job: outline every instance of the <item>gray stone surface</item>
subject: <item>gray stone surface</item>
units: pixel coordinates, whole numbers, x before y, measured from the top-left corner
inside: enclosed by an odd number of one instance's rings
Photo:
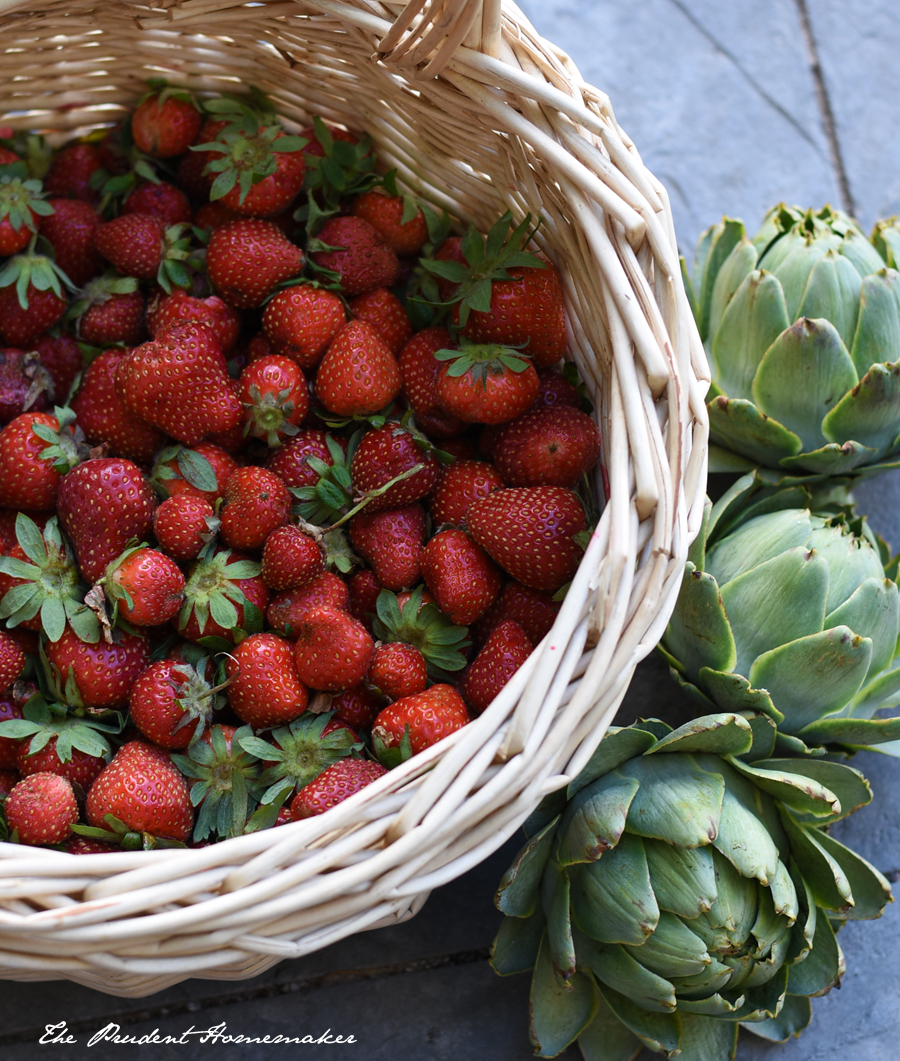
[[[4,1060],[114,1058],[158,1061],[165,1057],[224,1059],[341,1056],[420,1061],[478,1057],[493,1061],[525,1061],[531,1054],[527,1038],[527,977],[496,978],[481,958],[499,922],[490,897],[517,847],[515,840],[469,874],[435,893],[416,920],[357,936],[296,962],[283,963],[245,984],[189,981],[145,1000],[119,1000],[69,983],[4,984],[0,993],[0,1047]],[[840,202],[840,185],[796,0],[761,0],[740,4],[703,0],[523,0],[521,7],[541,32],[570,53],[586,78],[610,94],[620,122],[634,139],[649,166],[670,188],[681,246],[690,254],[699,232],[726,213],[754,224],[776,201]],[[865,225],[900,208],[900,140],[896,135],[900,89],[900,21],[894,0],[808,0],[812,30],[850,191]],[[797,1040],[775,1048],[743,1033],[737,1061],[894,1061],[900,1039],[900,904],[875,923],[850,923],[840,936],[849,967],[841,990],[815,1001],[813,1025]],[[900,824],[896,810],[900,762],[869,753],[855,762],[872,780],[876,802],[838,827],[837,834],[886,873],[900,868]],[[113,1020],[128,1034],[180,1034],[226,1021],[227,1031],[249,1035],[352,1034],[359,1042],[345,1047],[202,1043],[192,1036],[179,1046],[107,1044],[87,1045],[88,1038]],[[641,666],[626,701],[623,718],[663,714],[675,721],[688,710],[658,657]],[[862,507],[895,549],[900,548],[900,477],[900,471],[862,485],[856,493]],[[61,1021],[78,1028],[75,1045],[38,1045],[42,1025]]]

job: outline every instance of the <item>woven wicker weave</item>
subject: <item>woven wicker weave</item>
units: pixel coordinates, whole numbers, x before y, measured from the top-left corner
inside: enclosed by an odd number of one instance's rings
[[[478,863],[514,832],[543,794],[559,786],[586,761],[618,707],[638,661],[654,647],[673,607],[689,542],[700,527],[706,468],[706,365],[682,287],[668,198],[615,120],[606,95],[583,83],[568,57],[540,38],[514,5],[492,0],[275,0],[247,5],[235,0],[183,0],[151,7],[134,0],[61,0],[35,9],[33,0],[0,0],[0,124],[66,135],[117,119],[155,75],[209,94],[255,84],[272,98],[289,128],[305,126],[313,113],[371,135],[379,155],[411,191],[464,221],[486,227],[506,209],[543,218],[536,242],[563,271],[572,355],[598,409],[610,498],[552,632],[482,717],[321,817],[199,849],[81,856],[0,843],[0,978],[68,978],[117,995],[145,995],[189,976],[238,980],[362,930],[408,917],[430,892]]]

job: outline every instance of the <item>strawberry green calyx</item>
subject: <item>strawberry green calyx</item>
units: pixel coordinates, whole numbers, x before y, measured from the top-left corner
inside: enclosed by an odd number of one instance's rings
[[[488,377],[504,368],[516,373],[525,372],[531,363],[527,357],[512,347],[494,343],[474,344],[464,342],[460,349],[442,349],[435,352],[434,357],[441,361],[451,362],[447,371],[449,377],[456,378],[471,373],[474,379],[486,389]]]
[[[341,200],[360,194],[376,186],[382,180],[374,171],[374,158],[371,139],[367,134],[355,143],[334,137],[326,124],[318,115],[313,120],[315,136],[323,151],[321,156],[306,154],[306,171],[304,186],[308,201],[295,212],[294,219],[305,223],[312,236],[327,218],[339,212]]]
[[[127,851],[180,848],[186,848],[186,843],[166,837],[159,837],[146,831],[142,832],[130,829],[125,823],[110,813],[103,816],[109,829],[79,824],[72,826],[72,832],[85,838],[98,840]]]
[[[306,463],[320,478],[314,486],[290,488],[290,493],[299,501],[291,510],[306,522],[320,527],[331,524],[342,518],[352,504],[353,496],[349,464],[362,433],[352,437],[346,455],[342,446],[330,435],[326,435],[326,443],[332,463],[328,464],[320,458],[313,455],[306,456]]]
[[[67,293],[74,290],[74,286],[68,277],[50,257],[36,252],[37,233],[35,234],[24,252],[7,259],[0,273],[0,288],[15,285],[19,306],[26,311],[29,307],[28,290],[30,285],[35,291],[50,291],[60,299],[65,299]]]
[[[289,386],[277,392],[267,391],[264,395],[254,382],[248,389],[249,402],[243,402],[247,417],[244,429],[245,436],[252,432],[255,437],[264,438],[271,449],[283,444],[283,436],[295,436],[301,428],[290,420],[297,407],[290,398],[292,390]]]
[[[491,228],[486,238],[472,225],[461,240],[460,249],[467,263],[422,258],[419,263],[426,271],[437,277],[458,285],[452,298],[441,306],[450,306],[459,302],[459,325],[464,327],[470,311],[489,312],[491,305],[491,286],[493,281],[515,279],[507,270],[514,267],[546,268],[547,263],[535,253],[523,250],[536,232],[538,226],[531,227],[531,214],[527,215],[510,233],[512,214],[507,210]]]
[[[329,734],[324,732],[334,712],[317,713],[307,712],[288,726],[276,728],[270,733],[274,744],[251,734],[244,734],[234,740],[244,750],[269,763],[258,780],[265,790],[260,798],[259,821],[264,821],[269,816],[274,820],[280,808],[294,791],[310,783],[336,761],[362,751],[363,745],[355,740],[352,731],[342,726],[334,728]],[[265,826],[254,824],[253,829]]]
[[[194,842],[199,842],[210,838],[224,839],[240,835],[244,832],[249,816],[256,807],[262,791],[259,781],[261,765],[258,758],[240,747],[239,738],[252,735],[251,726],[242,726],[228,739],[222,726],[213,726],[207,739],[197,740],[191,747],[187,755],[173,754],[171,760],[184,776],[193,781],[190,790],[191,804],[199,810],[193,833]]]
[[[218,483],[215,472],[211,464],[203,454],[182,445],[164,448],[158,455],[150,478],[151,484],[164,499],[170,496],[166,485],[167,481],[179,479],[179,474],[169,466],[174,458],[181,478],[197,490],[207,494],[215,493],[218,489]]]
[[[254,610],[237,581],[254,578],[260,574],[261,566],[259,560],[241,559],[230,563],[233,553],[228,550],[214,551],[214,543],[210,543],[192,567],[184,591],[184,602],[177,618],[177,627],[182,631],[193,614],[201,633],[206,629],[209,620],[225,630],[234,630],[239,627],[241,620],[238,607],[242,609],[247,626],[242,629],[249,633],[252,625],[246,614],[248,609]]]
[[[60,640],[68,622],[82,641],[96,643],[100,636],[100,626],[95,615],[83,601],[88,587],[81,581],[70,544],[60,531],[56,517],[50,518],[42,532],[28,516],[20,512],[16,519],[17,541],[27,560],[12,556],[0,556],[0,573],[17,580],[0,601],[0,619],[5,619],[7,627],[15,627],[39,615],[42,628],[50,642]]]
[[[64,316],[65,321],[76,321],[76,334],[80,335],[80,320],[93,305],[103,305],[114,295],[131,294],[139,289],[138,279],[131,277],[123,277],[113,271],[93,279],[78,292],[70,304]]]
[[[43,187],[41,181],[30,176],[26,162],[16,162],[0,166],[0,221],[6,219],[14,232],[19,233],[24,229],[32,233],[36,232],[34,215],[46,216],[54,213],[52,205],[45,201]]]
[[[32,424],[32,432],[48,445],[39,454],[41,459],[49,462],[55,471],[63,475],[87,458],[90,451],[83,432],[75,422],[75,413],[69,407],[54,407],[54,414],[59,426],[57,431],[47,424],[38,423]]]
[[[198,252],[192,247],[193,228],[185,222],[170,227],[165,230],[160,264],[156,280],[167,294],[171,294],[173,286],[187,290],[192,289],[193,277],[191,266],[197,266],[199,260],[194,257]]]
[[[0,722],[0,737],[28,741],[27,755],[37,755],[51,740],[55,740],[55,752],[61,763],[67,763],[72,759],[73,751],[78,750],[86,755],[108,760],[111,754],[111,747],[106,734],[114,735],[122,732],[123,720],[121,715],[114,713],[114,720],[86,717],[73,711],[64,704],[47,700],[41,693],[36,693],[22,706],[23,717],[19,719],[10,719]]]
[[[401,642],[410,644],[419,649],[425,659],[430,679],[435,682],[452,681],[451,672],[458,672],[466,666],[466,660],[462,651],[472,643],[467,640],[468,628],[456,625],[433,603],[421,604],[424,587],[420,584],[401,608],[396,595],[388,590],[382,590],[377,599],[373,630],[375,637],[382,642]]]

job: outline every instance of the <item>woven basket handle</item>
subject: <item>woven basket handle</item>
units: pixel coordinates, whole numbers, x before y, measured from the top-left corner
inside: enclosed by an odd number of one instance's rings
[[[417,77],[428,78],[437,76],[462,44],[491,56],[499,55],[502,0],[409,0],[380,44],[381,58],[404,67],[418,67]]]

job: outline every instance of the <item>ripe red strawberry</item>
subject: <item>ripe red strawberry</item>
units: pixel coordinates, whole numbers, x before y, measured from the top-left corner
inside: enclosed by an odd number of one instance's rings
[[[40,458],[48,443],[34,432],[33,427],[59,431],[59,423],[53,414],[41,412],[28,412],[20,415],[0,430],[0,505],[14,509],[24,509],[38,511],[51,511],[55,508],[57,492],[61,476],[50,461]]]
[[[574,488],[595,463],[600,453],[600,432],[592,418],[576,408],[561,406],[531,410],[501,428],[493,447],[493,458],[502,477],[509,486],[528,486],[551,485]]]
[[[172,158],[182,154],[194,143],[202,124],[202,116],[192,96],[184,90],[165,86],[158,91],[153,91],[141,99],[131,117],[131,129],[135,144],[143,152],[155,158]]]
[[[0,347],[0,424],[5,424],[24,412],[46,410],[48,403],[48,394],[52,388],[52,381],[40,361],[38,354],[34,351],[25,352],[17,349]]]
[[[40,181],[29,177],[27,166],[19,161],[12,164],[0,165],[0,255],[7,257],[25,249],[33,236],[39,229],[44,216],[51,214],[53,209],[44,201],[44,195]]]
[[[96,445],[107,444],[111,452],[142,464],[150,462],[165,440],[165,434],[127,408],[115,388],[116,371],[126,355],[126,350],[110,349],[99,355],[88,367],[78,392],[71,402],[71,407],[88,441]]]
[[[290,514],[291,498],[287,488],[279,478],[271,472],[258,466],[238,467],[226,483],[219,515],[221,520],[220,533],[222,540],[230,547],[247,551],[261,550],[268,536],[277,528],[286,523]]]
[[[86,791],[108,762],[104,756],[91,754],[74,746],[70,747],[64,762],[59,753],[59,736],[53,736],[38,750],[32,751],[31,746],[36,740],[26,738],[20,744],[17,755],[17,766],[22,777],[40,773],[51,773],[65,778],[73,784],[78,784]]]
[[[333,720],[344,722],[357,732],[369,731],[384,703],[368,686],[361,684],[335,694],[331,701],[331,709],[334,713]]]
[[[169,293],[160,292],[147,306],[147,329],[152,338],[157,338],[166,330],[174,325],[187,321],[196,321],[207,325],[216,337],[223,355],[228,355],[237,342],[241,324],[240,314],[215,294],[204,298],[198,298],[179,288],[175,288]]]
[[[471,710],[478,715],[485,710],[531,653],[533,646],[522,628],[512,620],[504,620],[496,626],[466,672],[460,685],[460,692]]]
[[[212,506],[203,498],[187,493],[183,493],[165,500],[153,511],[153,530],[160,547],[176,561],[185,561],[195,559],[214,536],[213,528],[218,526]]]
[[[57,335],[46,333],[38,338],[33,345],[33,349],[38,353],[41,363],[50,375],[52,382],[52,396],[57,405],[68,404],[67,398],[77,377],[84,367],[84,356],[74,336],[64,333]]]
[[[142,214],[157,217],[166,229],[179,224],[186,224],[191,222],[193,214],[188,196],[180,189],[167,181],[145,181],[138,184],[127,196],[122,203],[121,210],[122,214]]]
[[[421,578],[421,556],[426,538],[425,514],[420,504],[414,503],[403,507],[374,512],[364,509],[349,521],[349,533],[351,542],[358,555],[370,565],[381,587],[396,591],[414,586]]]
[[[458,350],[441,351],[436,356],[443,361],[436,387],[439,401],[450,414],[464,421],[493,425],[509,422],[526,411],[537,397],[540,385],[535,368],[512,348],[491,344],[466,346]]]
[[[404,306],[387,288],[380,287],[349,300],[349,309],[354,318],[371,324],[396,356],[412,336],[412,328]]]
[[[306,371],[318,365],[331,341],[346,323],[346,314],[343,303],[333,291],[300,283],[276,293],[266,306],[263,316],[263,328],[275,351],[294,361]]]
[[[129,705],[130,719],[142,734],[162,748],[171,749],[184,748],[197,739],[209,725],[214,711],[224,700],[202,675],[199,668],[170,659],[163,659],[152,663],[137,677],[129,693]]]
[[[435,261],[456,263],[466,270],[467,262],[462,249],[462,237],[450,236],[441,243],[433,257]],[[443,277],[438,273],[436,277],[439,299],[443,302],[450,302],[458,290],[459,282]],[[482,247],[484,243],[483,235],[476,234]]]
[[[101,578],[108,564],[119,556],[131,538],[145,539],[151,531],[153,511],[156,501],[153,491],[136,465],[122,457],[91,459],[70,471],[60,482],[57,497],[57,511],[61,525],[71,542],[82,573],[88,581],[93,582]]]
[[[516,580],[536,589],[555,591],[573,577],[584,551],[574,538],[586,531],[586,518],[580,499],[570,490],[555,486],[509,488],[497,491],[471,504],[466,520],[473,538]]]
[[[14,770],[10,770],[0,769],[0,799],[6,799],[9,795],[13,788],[21,779],[19,773]]]
[[[94,241],[96,249],[122,276],[132,276],[141,279],[152,279],[156,277],[164,253],[165,229],[162,222],[156,217],[145,214],[126,214],[101,224],[95,234]]]
[[[271,448],[277,446],[285,439],[295,434],[307,414],[309,403],[307,384],[302,370],[296,362],[280,354],[271,354],[247,364],[240,377],[240,393],[245,429],[250,436],[265,440]]]
[[[56,263],[69,278],[76,287],[82,287],[103,270],[103,260],[94,245],[94,235],[102,220],[89,203],[80,199],[54,198],[46,201],[53,207],[53,213],[42,220],[41,235],[48,240],[53,249]]]
[[[351,476],[355,496],[361,498],[383,488],[393,480],[404,475],[408,476],[391,485],[382,493],[372,497],[365,508],[369,513],[407,505],[424,497],[431,491],[438,477],[439,465],[430,446],[407,429],[394,422],[390,422],[366,432],[357,446],[350,465]]]
[[[314,486],[319,482],[320,475],[309,461],[313,458],[328,466],[333,465],[333,458],[327,443],[328,435],[324,431],[313,428],[302,428],[298,433],[288,440],[279,448],[271,452],[266,461],[266,467],[279,476],[286,485],[294,488]]]
[[[390,349],[371,326],[361,321],[350,321],[333,339],[320,364],[316,378],[316,396],[329,411],[340,416],[367,415],[378,411],[386,406],[399,394],[402,382],[398,365]]]
[[[39,336],[60,321],[68,306],[57,278],[55,288],[39,289],[29,280],[24,295],[20,296],[17,284],[10,282],[16,278],[10,277],[9,286],[0,287],[0,337],[7,345],[28,350]],[[11,262],[26,258],[24,254],[8,260]],[[34,254],[33,259],[41,257]]]
[[[202,499],[214,504],[222,496],[226,482],[237,467],[237,463],[231,455],[219,446],[204,440],[188,451],[183,447],[168,447],[159,453],[151,478],[158,490],[169,497],[188,495]]]
[[[71,834],[71,826],[79,820],[79,810],[72,786],[67,779],[51,773],[38,773],[25,778],[14,786],[6,801],[5,809],[9,829],[17,834],[20,843],[30,845],[42,845],[59,843]]]
[[[550,630],[560,609],[560,602],[554,600],[551,592],[534,589],[514,580],[506,583],[492,606],[469,632],[476,644],[483,644],[496,625],[505,620],[514,620],[523,630],[533,646],[539,644]]]
[[[125,551],[107,569],[101,582],[107,599],[116,605],[119,617],[135,626],[155,626],[166,622],[175,616],[182,604],[185,579],[180,569],[173,559],[158,550],[142,545]]]
[[[403,396],[413,410],[418,427],[429,436],[442,439],[457,434],[465,428],[465,423],[445,410],[439,400],[436,387],[443,363],[434,356],[438,350],[453,348],[454,342],[449,332],[444,328],[435,326],[424,329],[415,334],[402,348],[399,357]]]
[[[376,611],[378,597],[384,587],[374,572],[366,569],[359,569],[347,578],[347,586],[349,594],[349,605],[347,610],[364,625],[368,632],[372,634],[372,618]]]
[[[318,233],[316,245],[327,245],[331,250],[312,250],[309,256],[318,267],[331,270],[339,274],[342,292],[351,297],[381,287],[389,287],[394,283],[398,270],[397,256],[381,235],[369,222],[357,217],[341,216],[328,219]]]
[[[369,669],[367,680],[375,689],[390,700],[395,700],[423,692],[428,685],[427,665],[424,657],[418,648],[412,645],[400,642],[390,642],[376,647]]]
[[[330,608],[317,608],[307,612],[298,620],[295,631],[295,657],[298,673],[304,684],[317,690],[335,692],[358,684],[366,676],[374,650],[373,640],[361,623],[346,612]]]
[[[409,210],[407,197],[388,194],[383,188],[375,188],[356,197],[351,207],[351,214],[366,220],[373,226],[398,255],[414,255],[418,253],[428,238],[428,230],[424,215],[413,203]],[[404,221],[404,214],[412,216]]]
[[[277,225],[263,219],[247,218],[227,224],[213,231],[208,244],[206,261],[209,279],[219,296],[229,305],[241,309],[259,306],[279,283],[299,274],[303,266],[304,256],[302,250],[287,239]]]
[[[482,546],[463,530],[451,528],[438,532],[428,541],[421,555],[421,563],[424,580],[441,610],[458,626],[467,626],[484,614],[499,593],[501,582],[500,571]]]
[[[473,501],[505,486],[500,474],[493,464],[483,461],[461,460],[442,468],[437,482],[428,503],[434,525],[439,527],[443,524],[461,525],[465,520],[469,506]]]
[[[268,625],[278,632],[291,639],[297,636],[298,624],[309,611],[324,607],[330,609],[349,611],[350,599],[347,585],[340,577],[326,570],[307,586],[279,592],[273,595],[266,614]]]
[[[263,549],[261,575],[267,586],[275,591],[303,587],[314,581],[325,569],[326,552],[321,540],[297,526],[290,524],[276,528],[267,536]]]
[[[133,278],[108,276],[96,278],[85,287],[69,311],[77,320],[77,331],[83,341],[95,346],[106,347],[118,344],[135,347],[145,339],[145,302],[143,294],[137,288],[137,281]]]
[[[194,446],[210,433],[229,430],[241,421],[241,407],[231,387],[224,358],[213,332],[202,323],[186,322],[168,329],[159,339],[144,344],[129,352],[120,364],[116,374],[116,389],[127,406],[142,418],[188,446]]]
[[[232,643],[246,630],[257,629],[268,605],[269,591],[259,574],[261,564],[244,554],[223,549],[211,554],[204,553],[191,568],[185,586],[185,601],[174,624],[183,638],[194,643],[207,636],[216,636]]]
[[[89,143],[77,142],[64,146],[52,157],[48,171],[44,178],[44,187],[50,196],[79,199],[94,204],[100,202],[100,192],[91,186],[91,176],[102,167],[102,161],[97,147]]]
[[[382,710],[377,717],[373,726],[372,735],[376,750],[400,748],[407,732],[411,754],[416,754],[463,727],[470,720],[468,710],[460,694],[449,684],[436,684],[421,693],[399,699]]]
[[[348,758],[340,760],[329,767],[313,781],[300,789],[294,797],[290,806],[291,819],[295,821],[321,814],[355,794],[388,772],[381,764],[369,760]]]
[[[95,643],[82,642],[68,625],[59,639],[46,644],[47,661],[57,670],[60,688],[64,691],[67,703],[88,708],[121,708],[127,703],[129,691],[140,673],[146,668],[148,660],[148,643],[145,636],[123,632],[120,639],[111,644],[101,640]]]
[[[534,404],[534,408],[564,405],[580,410],[582,406],[582,400],[577,387],[565,375],[552,369],[544,368],[538,370],[540,385],[539,395]]]
[[[86,807],[88,823],[97,828],[110,828],[105,816],[111,814],[131,830],[183,842],[188,839],[193,823],[193,815],[187,783],[163,752],[142,741],[131,741],[121,747],[111,762],[97,778],[88,793]]]
[[[26,664],[26,657],[18,643],[5,631],[0,631],[0,691],[5,690],[22,675]]]
[[[226,673],[231,682],[228,689],[229,704],[236,715],[255,729],[263,729],[288,723],[298,718],[305,712],[309,698],[307,689],[299,677],[295,661],[294,647],[291,642],[271,633],[257,633],[249,636],[236,647],[226,661]]]

